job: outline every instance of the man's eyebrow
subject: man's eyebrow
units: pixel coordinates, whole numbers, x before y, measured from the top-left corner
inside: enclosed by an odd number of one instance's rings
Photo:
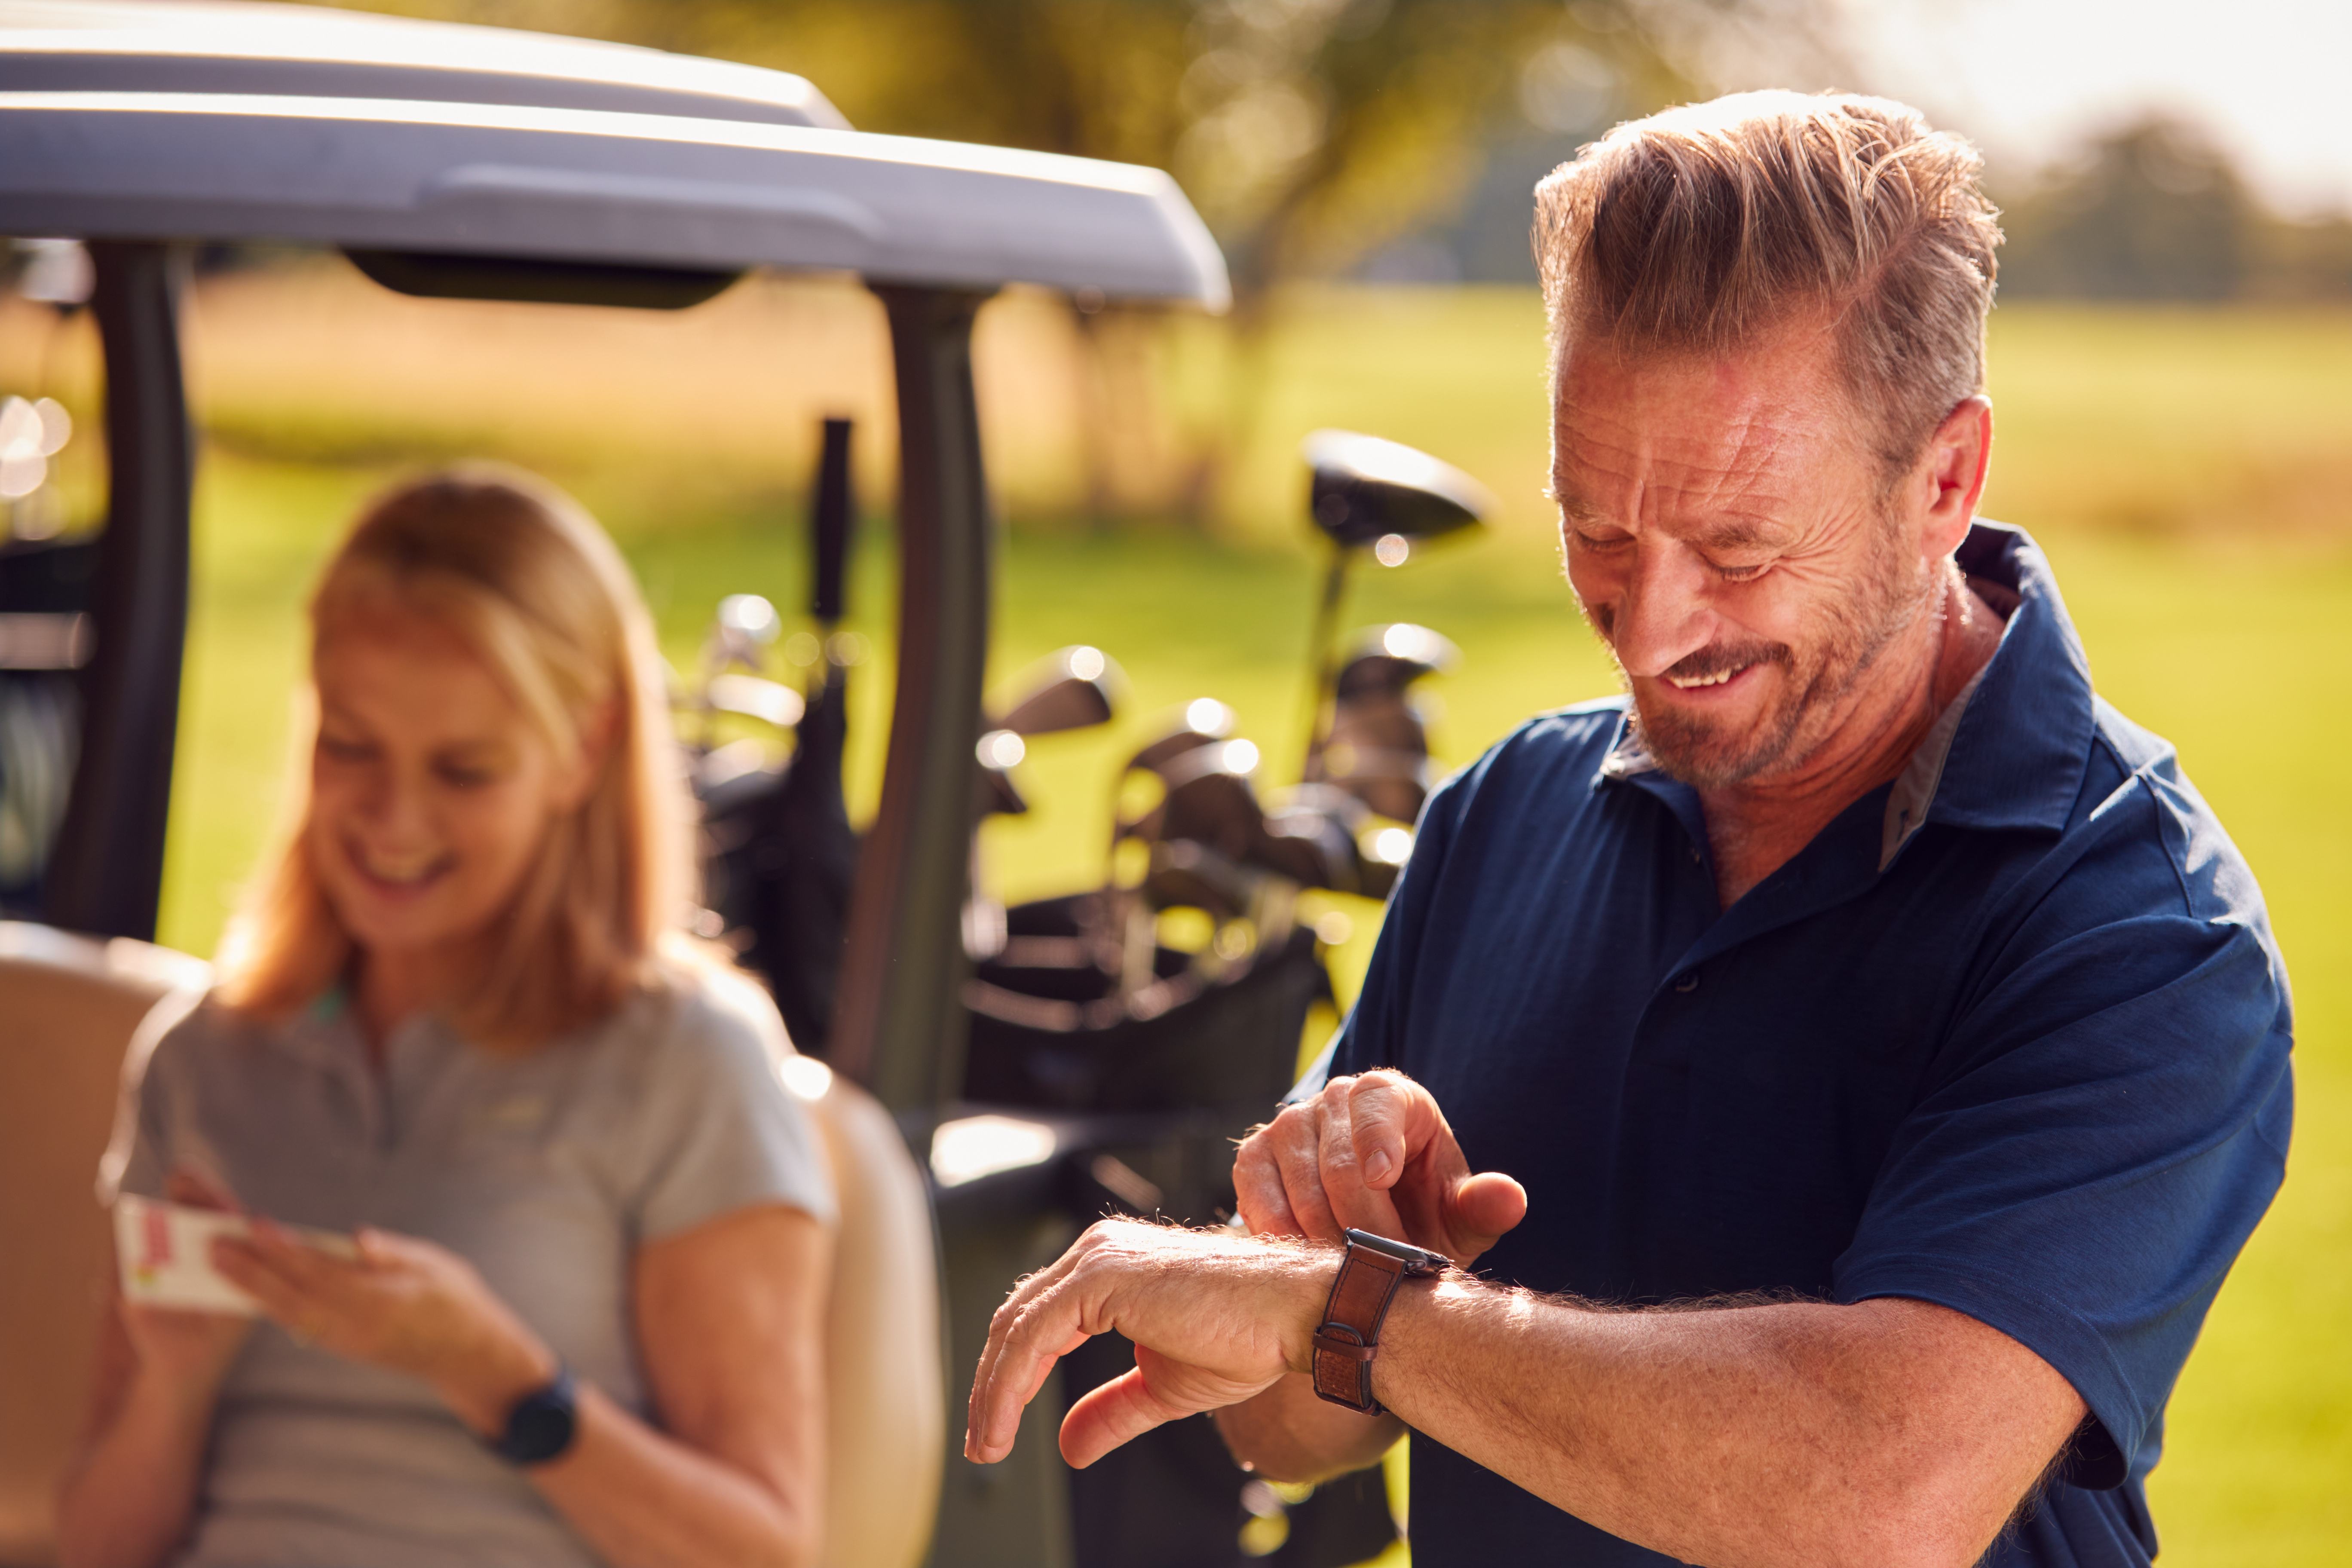
[[[1734,550],[1773,547],[1781,542],[1780,531],[1755,520],[1733,518],[1707,524],[1695,531],[1690,542],[1703,548]]]
[[[1547,494],[1563,518],[1571,521],[1590,521],[1598,520],[1600,514],[1597,509],[1568,488],[1555,476],[1547,489]]]

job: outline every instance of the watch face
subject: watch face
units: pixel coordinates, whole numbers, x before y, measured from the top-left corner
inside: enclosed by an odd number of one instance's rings
[[[1350,1228],[1345,1232],[1346,1240],[1353,1246],[1397,1258],[1407,1265],[1409,1271],[1417,1272],[1442,1269],[1449,1261],[1443,1255],[1365,1231]]]
[[[556,1379],[547,1386],[524,1396],[510,1411],[504,1432],[491,1446],[504,1459],[525,1466],[545,1463],[565,1453],[575,1436],[577,1413],[575,1387],[569,1372],[560,1372]]]
[[[568,1404],[533,1401],[516,1412],[510,1437],[527,1463],[554,1457],[570,1445],[574,1425],[574,1412]]]

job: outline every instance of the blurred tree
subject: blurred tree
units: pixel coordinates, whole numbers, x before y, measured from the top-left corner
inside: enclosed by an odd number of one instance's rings
[[[2251,267],[2261,211],[2227,158],[2197,126],[2168,116],[2153,114],[2094,141],[2085,156],[2006,207],[2000,286],[2007,294],[2122,299],[2224,299],[2241,292]]]
[[[2005,205],[2000,286],[2005,295],[2131,300],[2340,299],[2352,295],[2352,221],[2343,217],[2293,221],[2268,208],[2202,127],[2173,117],[2154,113],[2093,140],[2085,153]]]
[[[1395,238],[1444,216],[1473,188],[1487,145],[1534,121],[1558,134],[1597,132],[1602,112],[1638,113],[1688,91],[1702,53],[1733,38],[1751,53],[1826,37],[1816,18],[1833,0],[335,0],[373,9],[609,37],[792,70],[813,79],[860,129],[992,142],[1160,166],[1173,173],[1223,246],[1235,281],[1234,344],[1220,428],[1198,432],[1198,455],[1173,481],[1143,479],[1165,507],[1198,514],[1213,494],[1223,455],[1255,422],[1258,350],[1276,285],[1293,277],[1340,274]],[[1151,329],[1129,315],[1077,300],[1079,328],[1097,362],[1090,377],[1107,425],[1155,416],[1128,405],[1157,379],[1134,361],[1149,353]],[[1113,471],[1112,442],[1097,439],[1089,490],[1097,515],[1151,509],[1150,500]]]
[[[2298,300],[2342,300],[2352,298],[2352,218],[2341,215],[2304,222],[2268,222],[2258,231],[2255,264],[2247,292],[2257,298]]]

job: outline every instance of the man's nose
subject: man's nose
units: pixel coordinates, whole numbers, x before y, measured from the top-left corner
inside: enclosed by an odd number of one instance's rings
[[[1612,642],[1619,662],[1631,677],[1656,677],[1709,644],[1715,633],[1706,566],[1695,553],[1668,540],[1639,541],[1612,620]]]

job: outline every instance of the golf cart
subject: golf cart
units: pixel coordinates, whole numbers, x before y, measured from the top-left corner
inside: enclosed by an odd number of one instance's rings
[[[991,1310],[1013,1279],[1058,1249],[1083,1216],[1108,1207],[1209,1220],[1236,1126],[1264,1113],[1290,1061],[1263,1051],[1244,1074],[1202,1057],[1183,1083],[1051,1100],[1013,1088],[974,1104],[965,1050],[974,980],[969,871],[984,733],[982,700],[992,543],[969,353],[976,311],[1008,283],[1223,309],[1227,281],[1217,248],[1171,180],[1146,168],[856,132],[809,83],[777,72],[576,40],[268,5],[0,0],[0,236],[74,241],[88,257],[106,378],[107,521],[94,541],[0,545],[0,677],[48,681],[73,719],[69,784],[38,875],[37,918],[0,923],[0,1001],[13,1026],[0,1059],[0,1198],[16,1285],[0,1303],[0,1563],[47,1560],[46,1496],[73,1426],[90,1335],[87,1302],[104,1234],[87,1195],[125,1040],[146,1001],[203,979],[201,965],[153,947],[187,612],[193,443],[180,363],[177,287],[192,246],[263,241],[337,249],[375,282],[410,295],[681,310],[757,268],[855,273],[882,300],[890,327],[898,420],[898,656],[880,806],[859,837],[823,1049],[786,1075],[824,1127],[844,1193],[843,1255],[832,1308],[830,1562],[868,1565],[1200,1563],[1196,1537],[1231,1556],[1252,1504],[1205,1423],[1192,1423],[1074,1482],[1052,1443],[1060,1400],[1036,1401],[1013,1460],[985,1470],[956,1458],[952,1422]],[[1460,521],[1402,521],[1428,484],[1340,452],[1318,467],[1318,515],[1343,553]],[[1276,1561],[1336,1564],[1370,1554],[1391,1531],[1376,1474],[1319,1495]],[[1251,1037],[1295,1043],[1312,977],[1297,962],[1257,966],[1269,981]],[[1011,1085],[1051,1035],[1034,1016],[1000,1028],[991,1068]],[[987,984],[1019,994],[1016,939],[1037,910],[1010,910]],[[1163,814],[1126,826],[1154,855],[1181,841]],[[1380,880],[1337,843],[1321,863],[1370,891]],[[1353,689],[1333,670],[1318,693],[1344,710]],[[740,686],[781,723],[808,716]],[[1378,656],[1437,668],[1421,643]],[[1338,787],[1330,734],[1311,748]],[[1316,835],[1265,833],[1279,855]]]

